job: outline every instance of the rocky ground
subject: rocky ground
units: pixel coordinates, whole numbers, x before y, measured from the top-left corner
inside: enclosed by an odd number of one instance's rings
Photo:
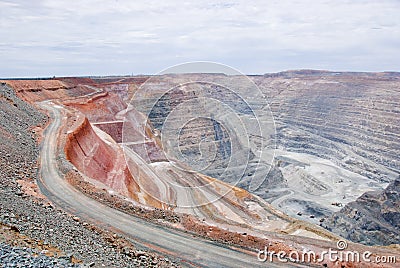
[[[355,201],[348,204],[341,210],[333,214],[322,226],[350,240],[371,245],[378,244],[383,245],[398,244],[400,240],[400,176],[395,181],[391,182],[387,188],[383,191],[367,192]]]
[[[46,256],[45,254],[34,249],[29,248],[25,247],[24,248],[14,247],[9,246],[11,245],[0,243],[0,261],[3,265],[2,267],[50,267],[79,267],[79,264],[72,264],[68,257],[62,258],[55,258]]]
[[[160,267],[175,267],[176,265],[166,258],[154,253],[139,250],[126,240],[117,234],[100,229],[60,210],[54,207],[43,198],[35,187],[34,181],[37,177],[38,166],[37,168],[38,145],[35,134],[39,131],[38,126],[43,127],[47,120],[46,116],[40,113],[31,106],[20,100],[8,86],[2,84],[0,88],[0,156],[0,223],[8,227],[2,230],[0,243],[1,256],[0,262],[3,267],[27,267],[28,262],[34,267],[64,267],[73,266],[74,264],[98,267],[135,267],[139,266]],[[45,256],[49,247],[59,249],[51,256]],[[14,238],[12,233],[23,236],[18,240]],[[21,240],[22,245],[17,244]]]

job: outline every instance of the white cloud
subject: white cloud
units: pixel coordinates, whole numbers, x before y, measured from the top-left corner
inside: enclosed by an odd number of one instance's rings
[[[400,15],[400,2],[393,0],[374,1],[370,0],[340,1],[243,1],[171,1],[152,0],[142,1],[65,1],[44,0],[40,1],[0,1],[0,52],[7,65],[0,66],[0,76],[9,76],[132,73],[154,73],[180,61],[202,60],[221,61],[245,72],[258,73],[298,68],[320,68],[336,70],[399,70],[400,54]]]

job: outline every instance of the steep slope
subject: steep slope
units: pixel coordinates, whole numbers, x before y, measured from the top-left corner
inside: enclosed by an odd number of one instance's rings
[[[18,98],[13,89],[2,83],[0,87],[0,146],[1,180],[3,186],[11,183],[16,184],[17,179],[28,179],[36,177],[37,168],[36,161],[38,154],[38,150],[35,138],[35,132],[37,127],[45,124],[47,117],[39,112],[32,106]]]
[[[348,204],[338,212],[335,213],[328,219],[322,225],[329,230],[341,235],[350,240],[370,245],[381,245],[400,244],[400,175],[395,181],[391,182],[385,190],[365,193],[355,201]]]
[[[65,153],[68,160],[72,163],[84,174],[88,177],[100,182],[114,190],[136,201],[139,201],[140,188],[129,171],[122,151],[114,141],[109,137],[100,138],[86,118],[79,127],[69,133],[65,146]],[[161,203],[144,193],[143,194],[146,201],[154,207],[161,208]],[[102,136],[107,136],[104,132]]]

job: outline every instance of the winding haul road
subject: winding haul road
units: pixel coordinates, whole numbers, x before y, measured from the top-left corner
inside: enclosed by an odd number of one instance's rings
[[[153,224],[139,218],[129,215],[100,203],[86,196],[77,190],[66,181],[60,174],[57,167],[57,141],[63,119],[61,111],[63,108],[54,104],[49,101],[39,103],[42,108],[49,110],[52,118],[52,121],[44,132],[44,138],[41,145],[40,160],[41,163],[40,178],[38,183],[41,190],[50,200],[63,209],[86,220],[103,224],[108,227],[117,229],[135,243],[171,256],[176,259],[181,260],[180,264],[194,267],[283,267],[283,264],[266,262],[268,263],[263,263],[258,261],[256,255],[251,255],[234,248],[230,248],[226,246],[192,236],[186,233]]]

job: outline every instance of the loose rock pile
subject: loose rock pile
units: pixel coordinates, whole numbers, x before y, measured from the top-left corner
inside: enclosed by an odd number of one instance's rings
[[[27,248],[12,247],[6,244],[2,243],[0,245],[0,262],[4,265],[1,267],[22,267],[31,268],[59,267],[79,267],[79,265],[71,263],[66,257],[60,258],[54,258],[46,256],[45,254],[33,249]]]

